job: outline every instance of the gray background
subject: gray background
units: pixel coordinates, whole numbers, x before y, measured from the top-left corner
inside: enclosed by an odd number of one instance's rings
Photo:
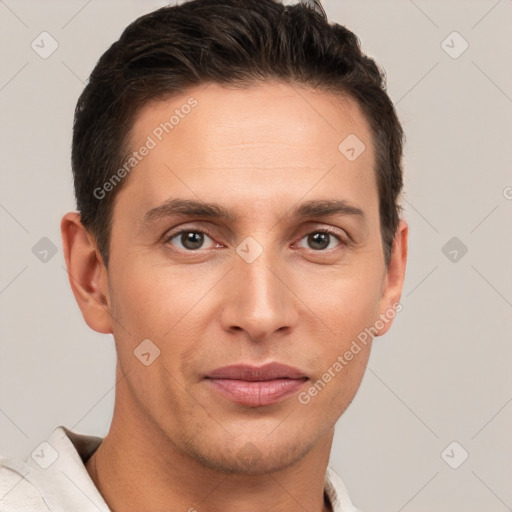
[[[511,169],[512,99],[512,0],[496,0],[435,2],[426,0],[364,1],[324,0],[330,18],[359,34],[364,49],[387,70],[390,95],[395,102],[408,138],[405,153],[406,188],[403,203],[410,228],[410,254],[402,302],[404,306],[389,334],[376,340],[366,375],[356,398],[338,424],[331,463],[344,480],[355,504],[365,512],[475,511],[500,512],[512,509],[512,388],[511,384],[512,278],[512,180]],[[68,284],[58,226],[63,213],[74,209],[70,162],[71,127],[74,105],[95,62],[131,20],[166,3],[161,1],[0,1],[0,38],[1,180],[0,205],[2,267],[0,277],[0,454],[24,458],[59,425],[102,436],[107,432],[112,414],[115,354],[112,338],[92,332],[83,321]],[[48,59],[41,58],[30,46],[46,30],[60,45]],[[56,254],[42,252],[48,245],[45,236],[56,246]],[[448,466],[460,463],[466,451],[470,457],[457,469]]]

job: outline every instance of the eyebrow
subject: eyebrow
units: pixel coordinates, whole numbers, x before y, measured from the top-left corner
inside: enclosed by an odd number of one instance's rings
[[[166,201],[160,205],[148,211],[144,216],[145,223],[150,223],[173,216],[203,217],[227,220],[234,222],[237,220],[236,214],[230,210],[218,204],[194,200],[174,198]],[[362,209],[352,205],[344,200],[310,200],[290,209],[282,218],[313,218],[336,215],[341,215],[358,216],[365,221],[365,215]]]

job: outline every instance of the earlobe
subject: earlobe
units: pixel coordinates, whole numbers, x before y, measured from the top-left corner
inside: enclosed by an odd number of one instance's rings
[[[70,283],[73,293],[87,325],[97,332],[108,334],[113,332],[110,311],[110,303],[108,293],[108,274],[92,236],[82,224],[80,220],[80,215],[76,212],[70,212],[63,217],[61,223],[61,232],[65,259]]]
[[[385,334],[389,329],[397,312],[403,308],[400,302],[405,275],[408,249],[408,226],[405,220],[401,219],[397,228],[393,242],[390,260],[386,270],[385,284],[383,290],[379,307],[379,317],[384,325],[379,331],[378,336]]]

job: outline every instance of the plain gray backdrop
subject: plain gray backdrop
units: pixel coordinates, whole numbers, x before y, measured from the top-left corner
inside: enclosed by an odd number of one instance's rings
[[[511,370],[512,294],[512,150],[512,0],[390,1],[324,0],[330,19],[348,27],[360,37],[363,47],[388,73],[388,89],[406,131],[404,216],[410,227],[410,250],[401,310],[389,334],[375,340],[368,369],[356,398],[337,425],[331,464],[344,480],[355,504],[365,512],[433,511],[502,512],[512,509],[512,374]],[[96,61],[131,20],[166,3],[161,1],[30,1],[0,0],[1,221],[0,455],[24,458],[60,424],[80,432],[104,436],[108,430],[113,407],[115,354],[112,337],[94,333],[85,325],[68,284],[58,225],[63,214],[75,208],[69,157],[74,106]]]

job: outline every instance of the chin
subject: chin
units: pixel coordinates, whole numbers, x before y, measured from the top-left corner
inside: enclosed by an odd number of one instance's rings
[[[266,441],[245,442],[237,443],[231,439],[228,447],[218,445],[218,449],[214,450],[215,443],[210,443],[208,447],[189,446],[189,454],[203,465],[213,470],[224,473],[231,474],[260,475],[281,471],[301,460],[310,450],[314,444],[309,445],[296,440],[286,442],[280,445]]]

